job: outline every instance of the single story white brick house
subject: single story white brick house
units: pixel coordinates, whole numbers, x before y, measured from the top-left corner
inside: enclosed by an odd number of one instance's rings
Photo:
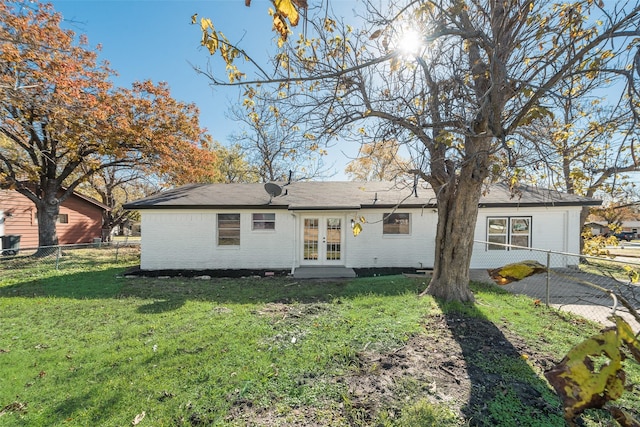
[[[204,184],[184,186],[126,204],[125,209],[140,211],[142,239],[141,270],[163,270],[279,269],[290,270],[308,266],[338,266],[350,268],[406,268],[427,269],[433,267],[437,212],[435,195],[432,190],[418,186],[402,186],[389,182],[294,182],[280,186],[257,184]],[[474,240],[577,253],[580,246],[580,211],[583,206],[599,205],[601,201],[544,189],[522,186],[514,196],[505,185],[493,185],[481,199]],[[475,244],[471,268],[496,268],[508,260],[536,259],[536,253],[524,250],[508,250],[500,246]],[[352,228],[362,223],[362,231],[355,237]]]

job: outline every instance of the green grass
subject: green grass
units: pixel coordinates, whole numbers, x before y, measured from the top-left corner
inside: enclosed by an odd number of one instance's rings
[[[578,341],[598,330],[595,325],[536,306],[529,299],[511,296],[492,286],[478,286],[476,306],[438,304],[433,299],[416,297],[424,284],[401,276],[366,278],[342,282],[298,282],[286,278],[201,280],[195,279],[123,279],[124,264],[108,261],[99,264],[78,262],[74,268],[51,270],[23,268],[21,274],[2,275],[0,282],[0,426],[96,425],[130,425],[137,415],[145,413],[141,426],[243,425],[241,414],[246,411],[267,412],[280,423],[296,424],[303,416],[326,425],[377,425],[392,426],[477,424],[436,401],[419,384],[397,391],[401,399],[385,401],[372,410],[365,410],[354,401],[343,378],[362,374],[361,352],[392,353],[416,336],[437,336],[439,331],[425,330],[425,318],[456,313],[505,325],[541,353],[562,354]],[[464,356],[488,374],[498,370],[505,380],[515,379],[536,385],[550,406],[559,404],[541,379],[541,373],[517,356],[483,360],[481,353]],[[515,416],[525,425],[554,425],[558,419],[533,418],[516,398],[505,391],[486,402],[493,417],[509,426]],[[624,402],[635,409],[639,399],[632,398]],[[639,378],[635,370],[629,377]]]

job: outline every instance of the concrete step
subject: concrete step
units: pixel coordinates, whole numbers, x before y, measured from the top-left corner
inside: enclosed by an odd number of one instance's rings
[[[293,277],[297,279],[312,279],[335,278],[355,278],[356,276],[355,272],[352,268],[327,266],[307,266],[301,267],[295,269]]]

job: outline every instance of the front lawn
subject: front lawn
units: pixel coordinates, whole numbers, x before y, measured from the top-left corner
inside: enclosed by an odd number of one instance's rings
[[[25,274],[23,279],[0,280],[0,426],[90,425],[191,426],[218,425],[328,425],[332,426],[495,425],[563,425],[560,404],[540,375],[574,344],[599,329],[588,322],[535,305],[530,299],[509,295],[494,286],[476,284],[477,305],[439,304],[431,298],[416,296],[425,287],[424,281],[400,276],[366,278],[343,281],[300,281],[284,278],[204,279],[123,278],[123,266],[107,265],[102,267]],[[640,408],[640,397],[630,392],[623,405],[634,412]],[[628,375],[632,383],[640,380],[635,366]],[[587,422],[600,423],[593,415]]]

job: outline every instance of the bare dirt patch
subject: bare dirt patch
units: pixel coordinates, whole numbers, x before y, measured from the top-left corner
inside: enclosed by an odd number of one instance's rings
[[[272,408],[259,408],[246,401],[237,401],[226,420],[250,425],[291,426],[319,426],[344,424],[351,425],[374,425],[377,417],[383,410],[389,418],[399,418],[404,408],[421,398],[443,405],[455,412],[466,425],[481,426],[508,425],[487,402],[494,401],[498,394],[516,396],[521,403],[523,417],[543,420],[553,414],[561,416],[562,412],[559,403],[551,403],[543,395],[548,386],[535,374],[553,366],[551,356],[538,354],[528,347],[522,339],[503,327],[483,319],[455,314],[427,317],[424,322],[425,333],[412,337],[403,347],[382,352],[365,351],[358,353],[354,369],[346,375],[329,379],[345,386],[347,392],[343,402],[318,402],[318,406],[297,408],[282,415]],[[272,315],[292,315],[284,305],[273,305],[268,308]],[[505,359],[509,359],[510,370],[503,370]]]
[[[548,356],[536,354],[518,337],[486,320],[466,317],[460,315],[446,316],[430,316],[425,322],[427,334],[414,337],[403,348],[384,354],[362,354],[363,374],[347,378],[351,395],[356,399],[365,401],[376,409],[391,407],[409,397],[414,399],[416,394],[428,398],[435,403],[444,403],[473,425],[498,425],[501,420],[494,419],[490,409],[486,403],[497,393],[513,392],[518,396],[523,406],[542,415],[552,412],[561,414],[560,406],[552,407],[542,398],[540,387],[545,384],[535,377],[535,373],[553,364]],[[513,360],[513,372],[502,372],[495,368],[503,365],[504,358]]]

